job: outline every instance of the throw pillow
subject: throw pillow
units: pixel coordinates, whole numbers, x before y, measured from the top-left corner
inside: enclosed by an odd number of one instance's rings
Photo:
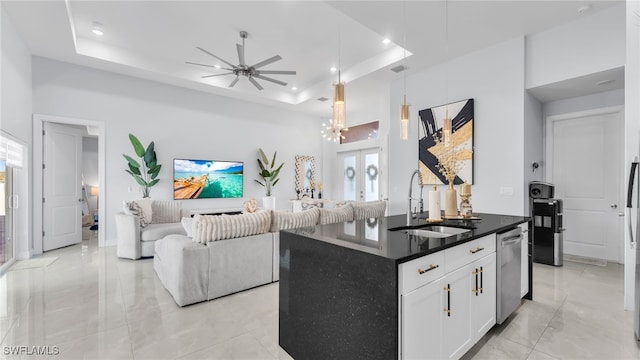
[[[327,224],[344,222],[353,221],[354,219],[353,209],[350,204],[348,204],[343,206],[330,209],[326,209],[322,208],[319,209],[320,213],[319,224]]]
[[[382,201],[359,202],[355,202],[351,203],[352,208],[353,206],[354,218],[356,220],[360,220],[370,218],[375,218],[384,217],[386,209],[386,201],[380,200]]]
[[[234,215],[222,215],[218,216],[204,215],[194,215],[193,230],[193,241],[201,243],[260,234],[268,232],[271,224],[271,211],[258,211],[254,213]]]
[[[147,226],[149,222],[148,223],[147,217],[144,211],[140,205],[135,201],[131,201],[127,202],[124,202],[125,214],[134,215],[139,217],[140,227],[143,228]]]
[[[280,230],[284,230],[305,227],[315,226],[318,222],[320,211],[317,207],[311,209],[293,213],[284,211],[274,211],[272,215],[273,219],[271,228],[271,232],[276,232]]]
[[[189,217],[184,217],[181,219],[181,223],[188,237],[193,237],[193,218]]]
[[[150,198],[145,198],[136,200],[135,201],[140,207],[143,211],[146,219],[147,224],[153,223],[152,201]]]

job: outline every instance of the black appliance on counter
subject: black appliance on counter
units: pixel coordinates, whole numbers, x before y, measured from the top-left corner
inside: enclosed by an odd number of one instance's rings
[[[533,221],[533,262],[558,266],[563,266],[563,203],[561,199],[553,199],[554,193],[554,185],[549,183],[537,181],[533,181],[529,183],[530,210]]]

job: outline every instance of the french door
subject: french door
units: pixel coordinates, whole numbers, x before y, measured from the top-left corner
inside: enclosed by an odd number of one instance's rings
[[[6,160],[0,160],[0,274],[2,274],[14,259],[15,253],[14,232],[14,216],[13,211],[15,203],[15,197],[13,189],[13,168],[7,165]]]
[[[342,198],[345,200],[360,201],[372,201],[381,199],[381,182],[382,176],[380,166],[380,148],[370,148],[366,149],[340,153],[339,158],[340,169],[339,174],[342,173]]]

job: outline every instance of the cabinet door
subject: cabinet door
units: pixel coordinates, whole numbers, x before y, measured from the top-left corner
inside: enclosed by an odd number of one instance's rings
[[[446,299],[444,294],[443,280],[441,279],[422,286],[402,296],[401,332],[402,350],[402,359],[440,359],[442,342],[441,321],[444,307],[443,299]]]
[[[470,273],[472,266],[468,265],[446,275],[443,279],[443,288],[449,290],[445,290],[444,301],[445,309],[450,310],[442,314],[442,352],[442,358],[447,359],[458,359],[467,351],[472,347],[470,307],[471,281]]]
[[[472,339],[474,344],[491,329],[496,323],[496,254],[493,253],[485,257],[472,263],[470,279],[472,287],[472,290],[470,294]]]
[[[528,247],[529,240],[528,227],[528,223],[526,223],[519,225],[523,232],[523,238],[521,246],[521,297],[524,297],[529,291],[529,245]]]

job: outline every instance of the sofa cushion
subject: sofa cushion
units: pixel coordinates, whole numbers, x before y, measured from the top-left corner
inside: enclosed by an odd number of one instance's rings
[[[274,211],[272,215],[272,225],[270,231],[272,232],[276,232],[280,230],[292,229],[297,228],[315,226],[318,222],[320,211],[318,208],[314,208],[294,213],[282,211]]]
[[[358,202],[354,202],[350,204],[353,208],[354,220],[360,220],[369,218],[373,218],[384,217],[386,209],[386,201],[380,200],[382,201]]]
[[[150,224],[143,229],[141,229],[140,238],[141,241],[153,241],[161,239],[168,235],[174,234],[185,235],[187,234],[183,227],[179,221],[175,223],[155,224]]]
[[[271,224],[271,211],[259,211],[254,213],[234,215],[221,215],[217,216],[205,215],[195,215],[193,229],[193,241],[203,243],[219,240],[235,238],[265,233],[269,231]]]
[[[330,209],[319,208],[320,213],[319,222],[321,224],[327,224],[345,222],[349,221],[353,221],[353,209],[350,204],[348,204],[343,206]]]
[[[191,217],[184,217],[181,219],[181,223],[185,231],[187,236],[191,238],[193,237],[193,218]]]
[[[172,223],[179,223],[181,219],[181,203],[177,201],[169,200],[153,200],[151,203],[151,210],[152,216],[151,223],[157,224]]]

